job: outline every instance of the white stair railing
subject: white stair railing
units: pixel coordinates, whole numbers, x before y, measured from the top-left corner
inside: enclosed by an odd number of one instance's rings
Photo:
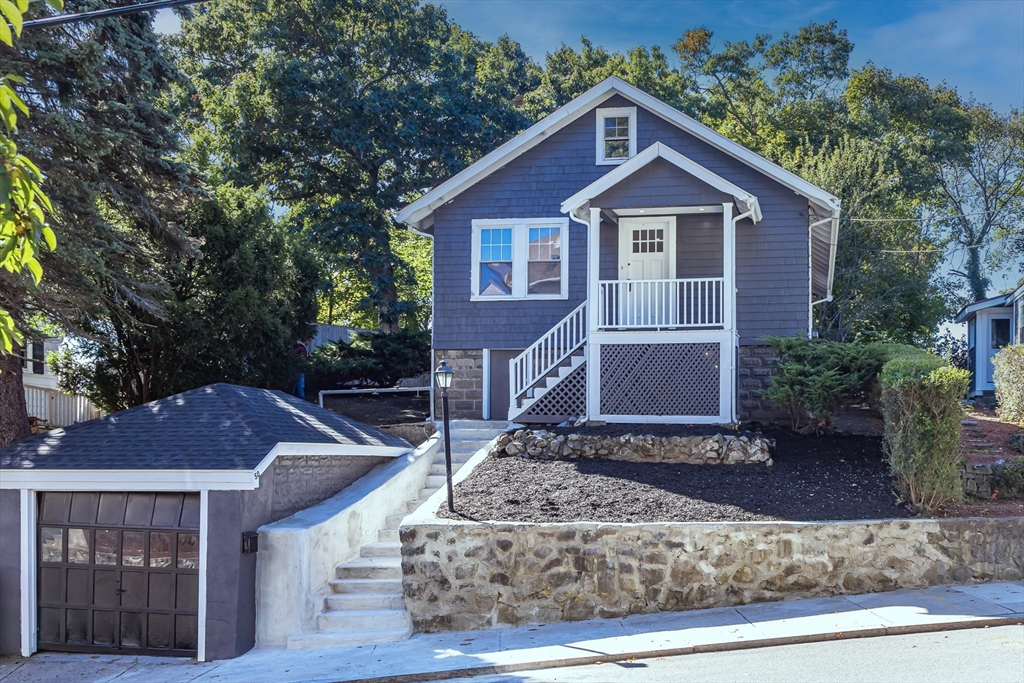
[[[509,360],[510,407],[514,409],[518,406],[518,398],[547,375],[587,341],[587,321],[586,305],[585,301],[553,327],[548,332],[517,356]]]

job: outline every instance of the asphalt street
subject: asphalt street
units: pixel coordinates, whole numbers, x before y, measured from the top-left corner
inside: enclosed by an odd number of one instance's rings
[[[535,671],[457,680],[475,683],[730,683],[736,682],[779,683],[986,683],[1024,683],[1024,625],[858,639],[681,656]]]

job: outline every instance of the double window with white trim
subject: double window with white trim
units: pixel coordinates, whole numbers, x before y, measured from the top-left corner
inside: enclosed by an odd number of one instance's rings
[[[472,301],[529,299],[566,299],[568,295],[567,266],[568,220],[563,218],[543,219],[473,220],[472,225]]]
[[[636,107],[621,107],[617,108],[597,108],[596,139],[596,164],[601,165],[621,164],[636,155]]]

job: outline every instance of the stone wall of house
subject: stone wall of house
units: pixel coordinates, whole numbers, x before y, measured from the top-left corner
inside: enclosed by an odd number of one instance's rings
[[[490,454],[500,458],[509,455],[540,459],[567,458],[600,458],[636,462],[706,464],[730,464],[764,462],[771,464],[772,440],[759,435],[737,436],[726,435],[661,437],[646,435],[607,436],[580,434],[561,435],[545,430],[520,429],[512,433],[501,434]]]
[[[1020,463],[970,464],[960,470],[960,475],[965,496],[975,498],[990,498],[994,495],[998,498],[1024,498],[1024,467]]]
[[[452,419],[481,419],[483,408],[483,353],[481,349],[463,350],[447,350],[435,349],[433,366],[437,367],[444,358],[455,372],[452,387],[448,390],[450,415]],[[441,402],[441,391],[435,391],[435,417],[440,420],[442,415]]]
[[[802,597],[863,593],[973,581],[1020,580],[1024,574],[1024,518],[922,519],[868,522],[676,524],[556,524],[468,523],[433,520],[401,528],[405,601],[417,631],[465,630],[528,623],[546,623],[721,606]]]
[[[275,459],[272,468],[272,522],[332,497],[366,474],[376,466],[391,458],[371,456],[336,456],[311,455],[307,456],[280,456]]]
[[[739,417],[741,421],[773,422],[788,421],[788,417],[785,413],[774,408],[764,396],[764,392],[770,387],[772,377],[775,373],[778,359],[772,348],[765,345],[745,345],[738,348],[737,379],[738,383],[737,396]]]

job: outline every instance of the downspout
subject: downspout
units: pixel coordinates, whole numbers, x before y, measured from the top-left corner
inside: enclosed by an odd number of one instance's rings
[[[737,306],[735,301],[736,287],[730,294],[734,299],[731,314],[730,326],[734,335],[730,377],[730,385],[735,397],[738,396],[737,385],[737,371],[739,340],[737,325]],[[755,209],[753,208],[746,212],[738,215],[732,219],[732,229],[734,244],[738,222],[755,214]],[[739,426],[738,403],[734,398],[732,402],[732,423]],[[734,264],[732,271],[735,285],[736,269]],[[735,246],[732,253],[735,259]]]

